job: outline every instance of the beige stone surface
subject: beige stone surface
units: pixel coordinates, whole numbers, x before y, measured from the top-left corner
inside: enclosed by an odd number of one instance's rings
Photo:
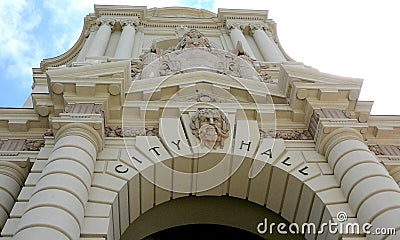
[[[287,184],[289,173],[305,162],[301,152],[289,152],[283,155],[280,159],[275,162],[273,167],[272,172],[270,187],[268,191],[267,202],[267,207],[277,213],[280,213],[283,202],[284,195]]]
[[[114,234],[114,238],[119,238],[120,234],[120,211],[118,197],[118,193],[112,191],[97,187],[91,187],[89,194],[89,202],[100,203],[111,205],[112,214]]]
[[[27,202],[15,202],[15,203],[10,213],[10,217],[13,218],[20,218],[25,211],[26,210]],[[7,214],[1,216],[7,216],[4,221],[8,218]],[[6,213],[5,212],[2,208],[1,212],[2,212]]]
[[[234,197],[238,197],[243,199],[247,197],[249,181],[249,172],[253,162],[252,158],[255,153],[260,137],[257,121],[238,120],[236,124],[236,129],[246,129],[246,131],[236,131],[235,140],[234,151],[234,155],[232,158],[232,162],[230,171],[230,182],[229,195]]]
[[[1,236],[9,237],[13,237],[15,233],[20,219],[18,218],[12,218],[8,219],[3,228],[1,232]]]
[[[308,221],[313,204],[315,193],[318,192],[318,193],[332,189],[338,188],[339,186],[337,182],[333,176],[325,176],[321,175],[306,182],[303,186],[301,193],[297,211],[296,213],[295,222],[299,224],[303,224]]]
[[[33,173],[40,173],[43,169],[47,163],[47,159],[45,160],[36,160],[33,165],[31,171]]]
[[[85,217],[83,224],[83,226],[81,232],[81,237],[94,237],[99,238],[103,237],[107,239],[112,239],[113,235],[110,218],[95,218]]]
[[[18,201],[22,201],[26,202],[29,201],[30,198],[35,189],[34,187],[23,187],[20,192],[20,194],[19,194],[17,199]]]
[[[286,189],[281,210],[281,216],[290,222],[293,222],[295,217],[301,195],[301,191],[303,187],[303,183],[321,174],[317,164],[313,163],[309,163],[307,164],[302,164],[294,171],[289,175]],[[299,172],[302,171],[303,173]]]
[[[260,205],[264,205],[266,202],[266,197],[268,189],[271,173],[272,166],[270,164],[263,162],[265,161],[260,161],[261,170],[255,177],[250,180],[249,193],[248,199],[251,201],[256,203]],[[254,165],[256,165],[254,164],[260,160],[254,159],[253,164]]]

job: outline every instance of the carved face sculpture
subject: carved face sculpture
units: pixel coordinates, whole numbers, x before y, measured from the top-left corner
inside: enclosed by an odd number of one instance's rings
[[[192,117],[190,126],[192,130],[192,134],[196,136],[201,142],[201,146],[204,147],[204,146],[210,149],[216,149],[218,146],[222,149],[224,146],[224,141],[229,135],[230,125],[228,120],[222,111],[215,109],[199,109],[193,117]]]

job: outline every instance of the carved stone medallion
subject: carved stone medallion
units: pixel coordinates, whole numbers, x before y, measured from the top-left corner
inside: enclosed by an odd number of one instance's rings
[[[193,135],[197,137],[200,141],[202,147],[206,147],[210,149],[216,149],[217,147],[224,148],[224,140],[229,137],[230,127],[229,121],[223,112],[217,109],[199,109],[196,113],[191,120],[190,126]]]

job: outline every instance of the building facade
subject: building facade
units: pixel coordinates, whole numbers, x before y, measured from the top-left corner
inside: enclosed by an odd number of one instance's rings
[[[177,240],[189,225],[193,239],[205,232],[218,239],[235,232],[234,239],[262,239],[399,239],[400,229],[400,116],[370,116],[372,102],[358,101],[362,80],[324,73],[291,59],[280,46],[274,21],[268,18],[268,11],[219,9],[217,14],[204,10],[185,8],[156,8],[96,5],[93,13],[86,16],[81,36],[72,48],[60,56],[42,61],[39,68],[34,68],[32,92],[22,108],[0,108],[0,240],[65,239],[73,240],[166,239],[173,234]],[[360,232],[342,228],[330,230],[329,225],[359,227]],[[311,225],[315,227],[320,232],[312,231]]]

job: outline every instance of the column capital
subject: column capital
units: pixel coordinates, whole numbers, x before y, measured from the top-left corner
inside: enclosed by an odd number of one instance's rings
[[[235,22],[227,22],[226,25],[227,29],[229,32],[233,30],[233,29],[237,29],[241,31],[243,31],[244,28],[250,24]]]
[[[29,172],[30,166],[30,159],[28,158],[14,158],[12,159],[1,159],[0,162],[0,175],[3,174],[9,176],[9,177],[14,179],[21,187],[24,185],[24,182]]]
[[[249,24],[249,26],[251,31],[260,30],[264,31],[264,30],[268,28],[264,25],[262,24]]]
[[[132,19],[125,19],[119,20],[119,22],[122,28],[124,28],[126,26],[134,26],[132,27],[138,26],[140,22],[139,20],[140,19],[136,17]]]
[[[53,119],[52,124],[54,129],[56,129],[55,140],[57,141],[63,137],[71,135],[76,136],[80,136],[85,138],[88,140],[96,147],[97,151],[101,151],[103,149],[104,141],[103,142],[104,136],[104,127],[103,120],[92,123],[86,122],[85,123],[81,122],[71,122],[71,119]]]
[[[263,24],[259,23],[257,24],[251,24],[249,25],[250,29],[250,33],[253,35],[256,30],[260,30],[264,32],[267,36],[271,37],[272,35],[272,33],[267,24]]]
[[[325,134],[321,134],[318,136],[316,136],[317,148],[318,152],[326,156],[328,156],[333,147],[337,145],[339,143],[346,140],[350,140],[352,139],[361,141],[359,142],[364,142],[364,138],[360,132],[360,130],[349,127],[342,127],[334,130],[326,134],[327,131],[325,131]]]
[[[87,29],[86,29],[85,33],[85,37],[89,37],[90,35],[91,34],[95,32],[99,29],[99,25],[97,24],[93,24]]]
[[[100,19],[100,18],[96,20],[96,24],[99,26],[106,25],[110,27],[114,26],[115,22],[115,19]]]

